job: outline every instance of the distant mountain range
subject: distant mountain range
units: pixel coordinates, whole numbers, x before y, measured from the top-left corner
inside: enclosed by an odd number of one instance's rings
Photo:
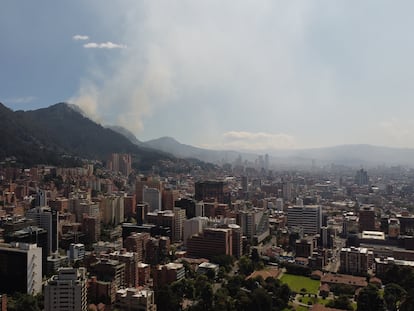
[[[414,167],[414,149],[392,148],[367,145],[345,145],[333,147],[296,150],[271,150],[254,153],[242,151],[220,150],[210,150],[183,144],[170,137],[164,137],[144,142],[137,139],[134,134],[120,126],[103,126],[90,120],[78,107],[64,103],[60,103],[49,107],[31,111],[13,111],[0,103],[0,161],[5,158],[14,156],[17,162],[29,165],[34,164],[61,164],[75,157],[104,160],[112,153],[117,152],[131,153],[135,162],[147,169],[161,160],[191,159],[218,164],[232,163],[237,159],[252,162],[265,153],[269,154],[270,164],[282,167],[309,167],[313,165],[319,166],[333,164],[350,166],[354,167],[384,165],[400,165]]]
[[[0,147],[0,160],[9,157],[15,157],[17,162],[28,165],[37,164],[51,164],[60,165],[64,162],[75,157],[90,159],[105,160],[110,154],[115,152],[132,154],[134,161],[143,167],[150,167],[158,161],[175,159],[172,155],[132,143],[130,139],[126,137],[126,133],[120,134],[112,129],[103,127],[88,118],[76,107],[64,103],[60,103],[49,107],[31,111],[13,111],[1,104],[0,105]]]
[[[331,147],[295,150],[269,150],[258,153],[252,153],[244,151],[225,151],[204,149],[182,144],[170,137],[164,137],[142,143],[150,147],[170,153],[177,157],[184,158],[196,158],[205,161],[215,163],[231,163],[240,157],[244,161],[255,161],[260,155],[269,154],[270,164],[273,165],[287,167],[310,167],[314,165],[319,166],[334,164],[355,167],[366,167],[382,165],[392,166],[393,165],[400,165],[414,167],[414,149],[396,148],[383,147],[363,144],[364,145],[344,145]]]

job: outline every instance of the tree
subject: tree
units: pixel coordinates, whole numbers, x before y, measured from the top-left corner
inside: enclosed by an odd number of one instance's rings
[[[172,311],[180,310],[181,308],[181,298],[177,293],[172,290],[170,286],[167,285],[157,290],[155,298],[156,298],[157,309],[159,310]]]
[[[326,306],[332,308],[334,308],[346,310],[353,310],[353,306],[352,306],[351,302],[348,297],[344,295],[340,295],[340,296],[329,302],[328,302]]]
[[[384,300],[386,304],[388,310],[393,311],[397,310],[400,302],[403,301],[407,293],[402,287],[397,284],[393,283],[390,283],[385,286],[384,293]]]
[[[240,273],[241,273],[246,276],[250,275],[254,270],[253,264],[251,259],[245,256],[242,256],[238,262],[239,268]]]
[[[41,310],[38,304],[36,297],[25,293],[16,293],[13,297],[8,299],[8,306],[7,310],[12,311],[41,311]]]
[[[251,294],[252,306],[251,310],[255,310],[259,311],[270,310],[272,309],[272,297],[268,294],[266,290],[262,288],[256,288],[258,289],[253,290]]]
[[[402,311],[411,311],[413,310],[414,302],[414,289],[412,289],[408,291],[404,300],[401,304],[399,310]]]
[[[369,285],[361,290],[358,297],[357,302],[357,311],[381,311],[385,310],[385,306],[384,301],[380,296],[377,287],[371,284],[369,284]]]
[[[213,300],[214,296],[213,293],[213,289],[211,285],[212,284],[207,283],[204,287],[201,292],[199,303],[203,310],[207,311],[212,310]]]

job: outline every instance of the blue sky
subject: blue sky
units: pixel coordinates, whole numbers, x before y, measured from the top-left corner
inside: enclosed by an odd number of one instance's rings
[[[94,119],[104,124],[118,124],[130,129],[141,141],[171,135],[183,143],[206,147],[257,150],[288,148],[303,148],[362,143],[398,147],[414,147],[414,87],[414,41],[412,37],[414,3],[407,1],[243,1],[120,1],[92,0],[54,1],[50,0],[28,1],[5,1],[0,3],[0,101],[12,109],[35,109],[66,101],[79,105]]]

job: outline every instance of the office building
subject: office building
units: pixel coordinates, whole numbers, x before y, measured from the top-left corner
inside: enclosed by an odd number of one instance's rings
[[[216,181],[213,180],[209,181],[200,181],[195,183],[195,201],[216,201],[220,203],[226,203],[227,200],[225,192],[225,186],[223,181]]]
[[[58,275],[54,275],[51,279],[48,280],[45,286],[45,292],[44,301],[45,311],[64,310],[72,310],[87,311],[87,289],[86,268],[81,268],[77,269],[73,268],[62,268],[58,271]]]
[[[163,211],[151,212],[147,214],[147,221],[149,224],[153,224],[157,226],[170,229],[170,234],[168,235],[170,239],[175,240],[175,238],[174,234],[178,233],[179,235],[179,232],[175,232],[176,227],[175,226],[175,214],[174,212],[170,210],[165,210],[167,211]],[[180,217],[182,217],[182,212],[177,212]],[[183,212],[185,212],[184,209]]]
[[[319,233],[322,223],[322,209],[320,205],[297,205],[288,207],[287,212],[287,225],[290,230],[295,227],[303,227],[303,234],[315,234]]]
[[[205,228],[202,234],[194,235],[187,239],[187,255],[190,257],[211,259],[213,257],[219,255],[233,255],[232,234],[232,229],[212,228]]]
[[[149,188],[145,186],[143,189],[143,202],[144,202],[148,203],[149,209],[150,212],[161,211],[161,197],[160,190],[156,188]]]
[[[206,217],[195,217],[190,219],[184,220],[183,225],[183,241],[185,246],[187,243],[187,239],[191,237],[193,235],[202,233],[204,228],[206,227],[208,222],[208,218]]]
[[[35,244],[19,243],[12,243],[10,244],[0,244],[0,293],[13,294],[17,292],[26,293],[34,295],[42,292],[42,249]]]
[[[155,178],[147,177],[145,178],[141,178],[140,180],[136,181],[136,199],[137,203],[142,203],[145,201],[143,197],[143,193],[144,187],[153,188],[157,189],[160,193],[163,187],[163,183],[159,180]]]
[[[268,211],[261,208],[255,208],[245,211],[240,211],[237,215],[237,223],[241,228],[244,236],[249,240],[259,243],[266,238],[270,234],[269,227],[269,218]]]
[[[27,218],[35,220],[38,226],[46,230],[48,234],[48,250],[47,248],[48,255],[57,251],[59,242],[58,231],[58,226],[59,212],[52,210],[47,207],[37,207],[27,211],[26,216]]]

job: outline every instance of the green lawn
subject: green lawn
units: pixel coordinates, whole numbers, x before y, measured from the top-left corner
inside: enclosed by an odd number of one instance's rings
[[[281,282],[287,284],[293,292],[294,291],[300,293],[302,288],[306,289],[307,293],[316,294],[318,293],[320,284],[320,281],[316,280],[313,280],[308,277],[294,275],[285,273],[281,278]]]

